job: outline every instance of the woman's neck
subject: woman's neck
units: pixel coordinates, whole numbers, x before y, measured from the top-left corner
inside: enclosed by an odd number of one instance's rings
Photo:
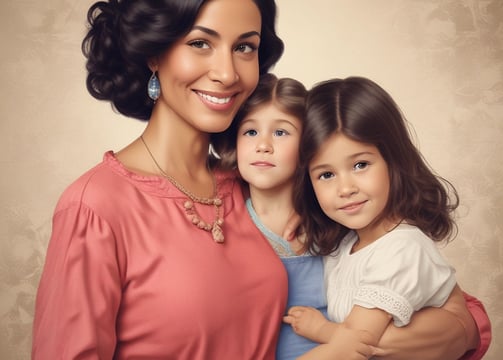
[[[195,128],[177,115],[158,106],[154,111],[150,120],[144,132],[143,136],[156,156],[159,164],[165,172],[173,176],[177,174],[185,174],[189,176],[193,176],[193,172],[199,172],[203,169],[207,169],[208,152],[210,135]]]
[[[117,153],[117,157],[126,167],[135,172],[147,175],[161,175],[165,173],[172,177],[185,188],[198,196],[205,197],[210,197],[214,195],[214,185],[213,176],[208,166],[209,134],[197,130],[186,122],[181,120],[175,116],[166,116],[162,117],[157,113],[153,113],[142,135],[143,141],[139,138],[121,151]]]

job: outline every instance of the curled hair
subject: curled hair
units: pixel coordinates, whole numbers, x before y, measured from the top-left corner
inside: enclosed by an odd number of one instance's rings
[[[377,84],[368,79],[360,77],[351,77],[344,79],[332,79],[315,85],[309,92],[306,102],[306,116],[300,146],[300,160],[301,173],[295,186],[294,197],[295,207],[303,219],[310,250],[325,255],[333,252],[350,229],[332,220],[324,214],[316,198],[308,172],[310,163],[324,142],[335,133],[341,133],[353,140],[373,145],[378,149],[388,167],[390,186],[388,201],[379,219],[391,218],[402,219],[417,227],[434,241],[448,240],[454,236],[457,229],[452,215],[459,203],[459,198],[455,188],[448,181],[434,173],[412,141],[407,123],[399,108],[388,93]]]
[[[241,123],[248,115],[262,106],[269,104],[274,104],[282,111],[299,119],[303,119],[305,108],[305,102],[307,91],[304,85],[300,82],[291,78],[277,78],[273,73],[267,73],[260,76],[258,84],[255,90],[245,103],[241,107],[231,125],[225,132],[214,135],[213,147],[221,159],[220,163],[220,167],[224,169],[234,169],[237,167],[236,154],[237,132]]]
[[[97,99],[110,101],[114,109],[126,116],[144,120],[149,120],[154,103],[147,95],[147,82],[151,75],[148,65],[148,60],[160,55],[170,48],[175,42],[190,31],[205,0],[110,0],[95,2],[88,11],[87,17],[89,29],[82,43],[82,51],[87,60],[86,64],[87,72],[86,86],[91,95]],[[274,0],[254,0],[262,15],[261,44],[259,50],[259,70],[263,74],[278,61],[283,52],[283,42],[275,32],[276,6]]]

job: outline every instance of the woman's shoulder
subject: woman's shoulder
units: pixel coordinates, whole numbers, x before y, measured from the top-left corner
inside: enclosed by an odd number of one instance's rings
[[[63,192],[56,207],[55,213],[73,206],[84,206],[99,213],[113,213],[125,208],[130,208],[143,201],[153,201],[160,198],[174,198],[180,195],[172,184],[161,176],[145,175],[130,170],[120,162],[112,151],[107,151],[104,155],[102,161],[88,170],[71,183]],[[239,195],[241,192],[236,172],[228,172],[216,171],[215,173],[219,194],[224,197],[234,193],[239,189]]]
[[[104,154],[102,161],[82,174],[65,189],[60,197],[56,208],[56,212],[74,204],[83,204],[91,207],[101,202],[113,202],[115,198],[120,198],[121,194],[125,195],[124,191],[126,187],[130,187],[140,180],[141,176],[136,176],[125,169],[115,157],[113,151],[109,151]]]
[[[246,188],[241,181],[237,171],[229,170],[231,171],[225,170],[215,169],[214,172],[217,185],[217,192],[222,196],[226,196],[238,190],[241,195],[246,191]]]

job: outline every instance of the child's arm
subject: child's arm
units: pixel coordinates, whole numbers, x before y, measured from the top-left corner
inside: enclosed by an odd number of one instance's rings
[[[368,344],[372,346],[376,346],[392,319],[391,315],[383,310],[376,308],[366,308],[361,306],[355,305],[346,319],[341,325],[350,329],[365,331],[370,335]],[[330,342],[339,341],[335,335],[330,340]]]
[[[321,313],[314,309],[305,307],[292,307],[289,311],[289,315],[285,317],[285,322],[290,323],[297,334],[318,342],[323,343],[299,358],[304,360],[315,359],[319,360],[326,359],[366,359],[373,354],[373,347],[378,344],[380,338],[391,321],[391,316],[383,310],[377,309],[369,309],[359,306],[354,306],[344,323],[338,324],[326,320]]]
[[[412,360],[434,360],[438,359],[447,360],[459,359],[467,350],[476,348],[481,339],[472,317],[466,306],[461,290],[456,287],[447,301],[441,308],[429,307],[416,312],[413,316],[409,325],[398,328],[391,324],[380,339],[378,352],[375,354],[381,359],[392,360],[405,358]],[[485,348],[482,353],[486,352]]]
[[[476,347],[479,338],[475,324],[469,324],[465,327],[458,312],[452,310],[452,303],[456,306],[459,301],[456,297],[462,296],[461,292],[455,290],[443,308],[429,307],[421,310],[414,314],[409,325],[404,327],[395,327],[391,322],[387,327],[376,348],[370,347],[370,334],[364,331],[355,331],[342,325],[323,319],[334,328],[325,327],[324,335],[330,335],[332,330],[338,327],[337,332],[340,341],[346,344],[352,344],[353,352],[353,358],[348,355],[345,359],[357,359],[360,353],[360,359],[367,359],[370,355],[379,356],[379,359],[394,360],[404,359],[413,360],[451,360],[458,359],[468,350]],[[308,358],[322,358],[324,353],[329,353],[329,359],[333,351],[342,350],[337,349],[337,345],[327,343],[327,346],[321,345],[311,351]],[[304,307],[292,307],[284,321],[291,324],[295,319],[292,315],[293,311],[308,309]],[[466,331],[471,335],[467,338],[475,337],[475,344],[466,343]],[[311,339],[321,343],[329,342],[325,338]]]

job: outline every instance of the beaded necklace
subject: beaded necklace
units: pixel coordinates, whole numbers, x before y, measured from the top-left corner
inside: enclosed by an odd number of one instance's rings
[[[214,197],[212,198],[206,198],[197,196],[188,190],[172,177],[164,171],[156,160],[144,139],[142,134],[140,138],[144,145],[148,153],[162,176],[164,177],[181,192],[191,200],[186,200],[183,205],[187,216],[191,223],[198,227],[198,228],[212,233],[213,240],[217,243],[224,243],[224,236],[222,228],[224,221],[221,215],[221,208],[223,203],[217,192],[216,180],[213,173]],[[202,220],[195,207],[194,203],[198,203],[204,205],[213,205],[215,208],[215,219],[212,223],[208,223]]]

